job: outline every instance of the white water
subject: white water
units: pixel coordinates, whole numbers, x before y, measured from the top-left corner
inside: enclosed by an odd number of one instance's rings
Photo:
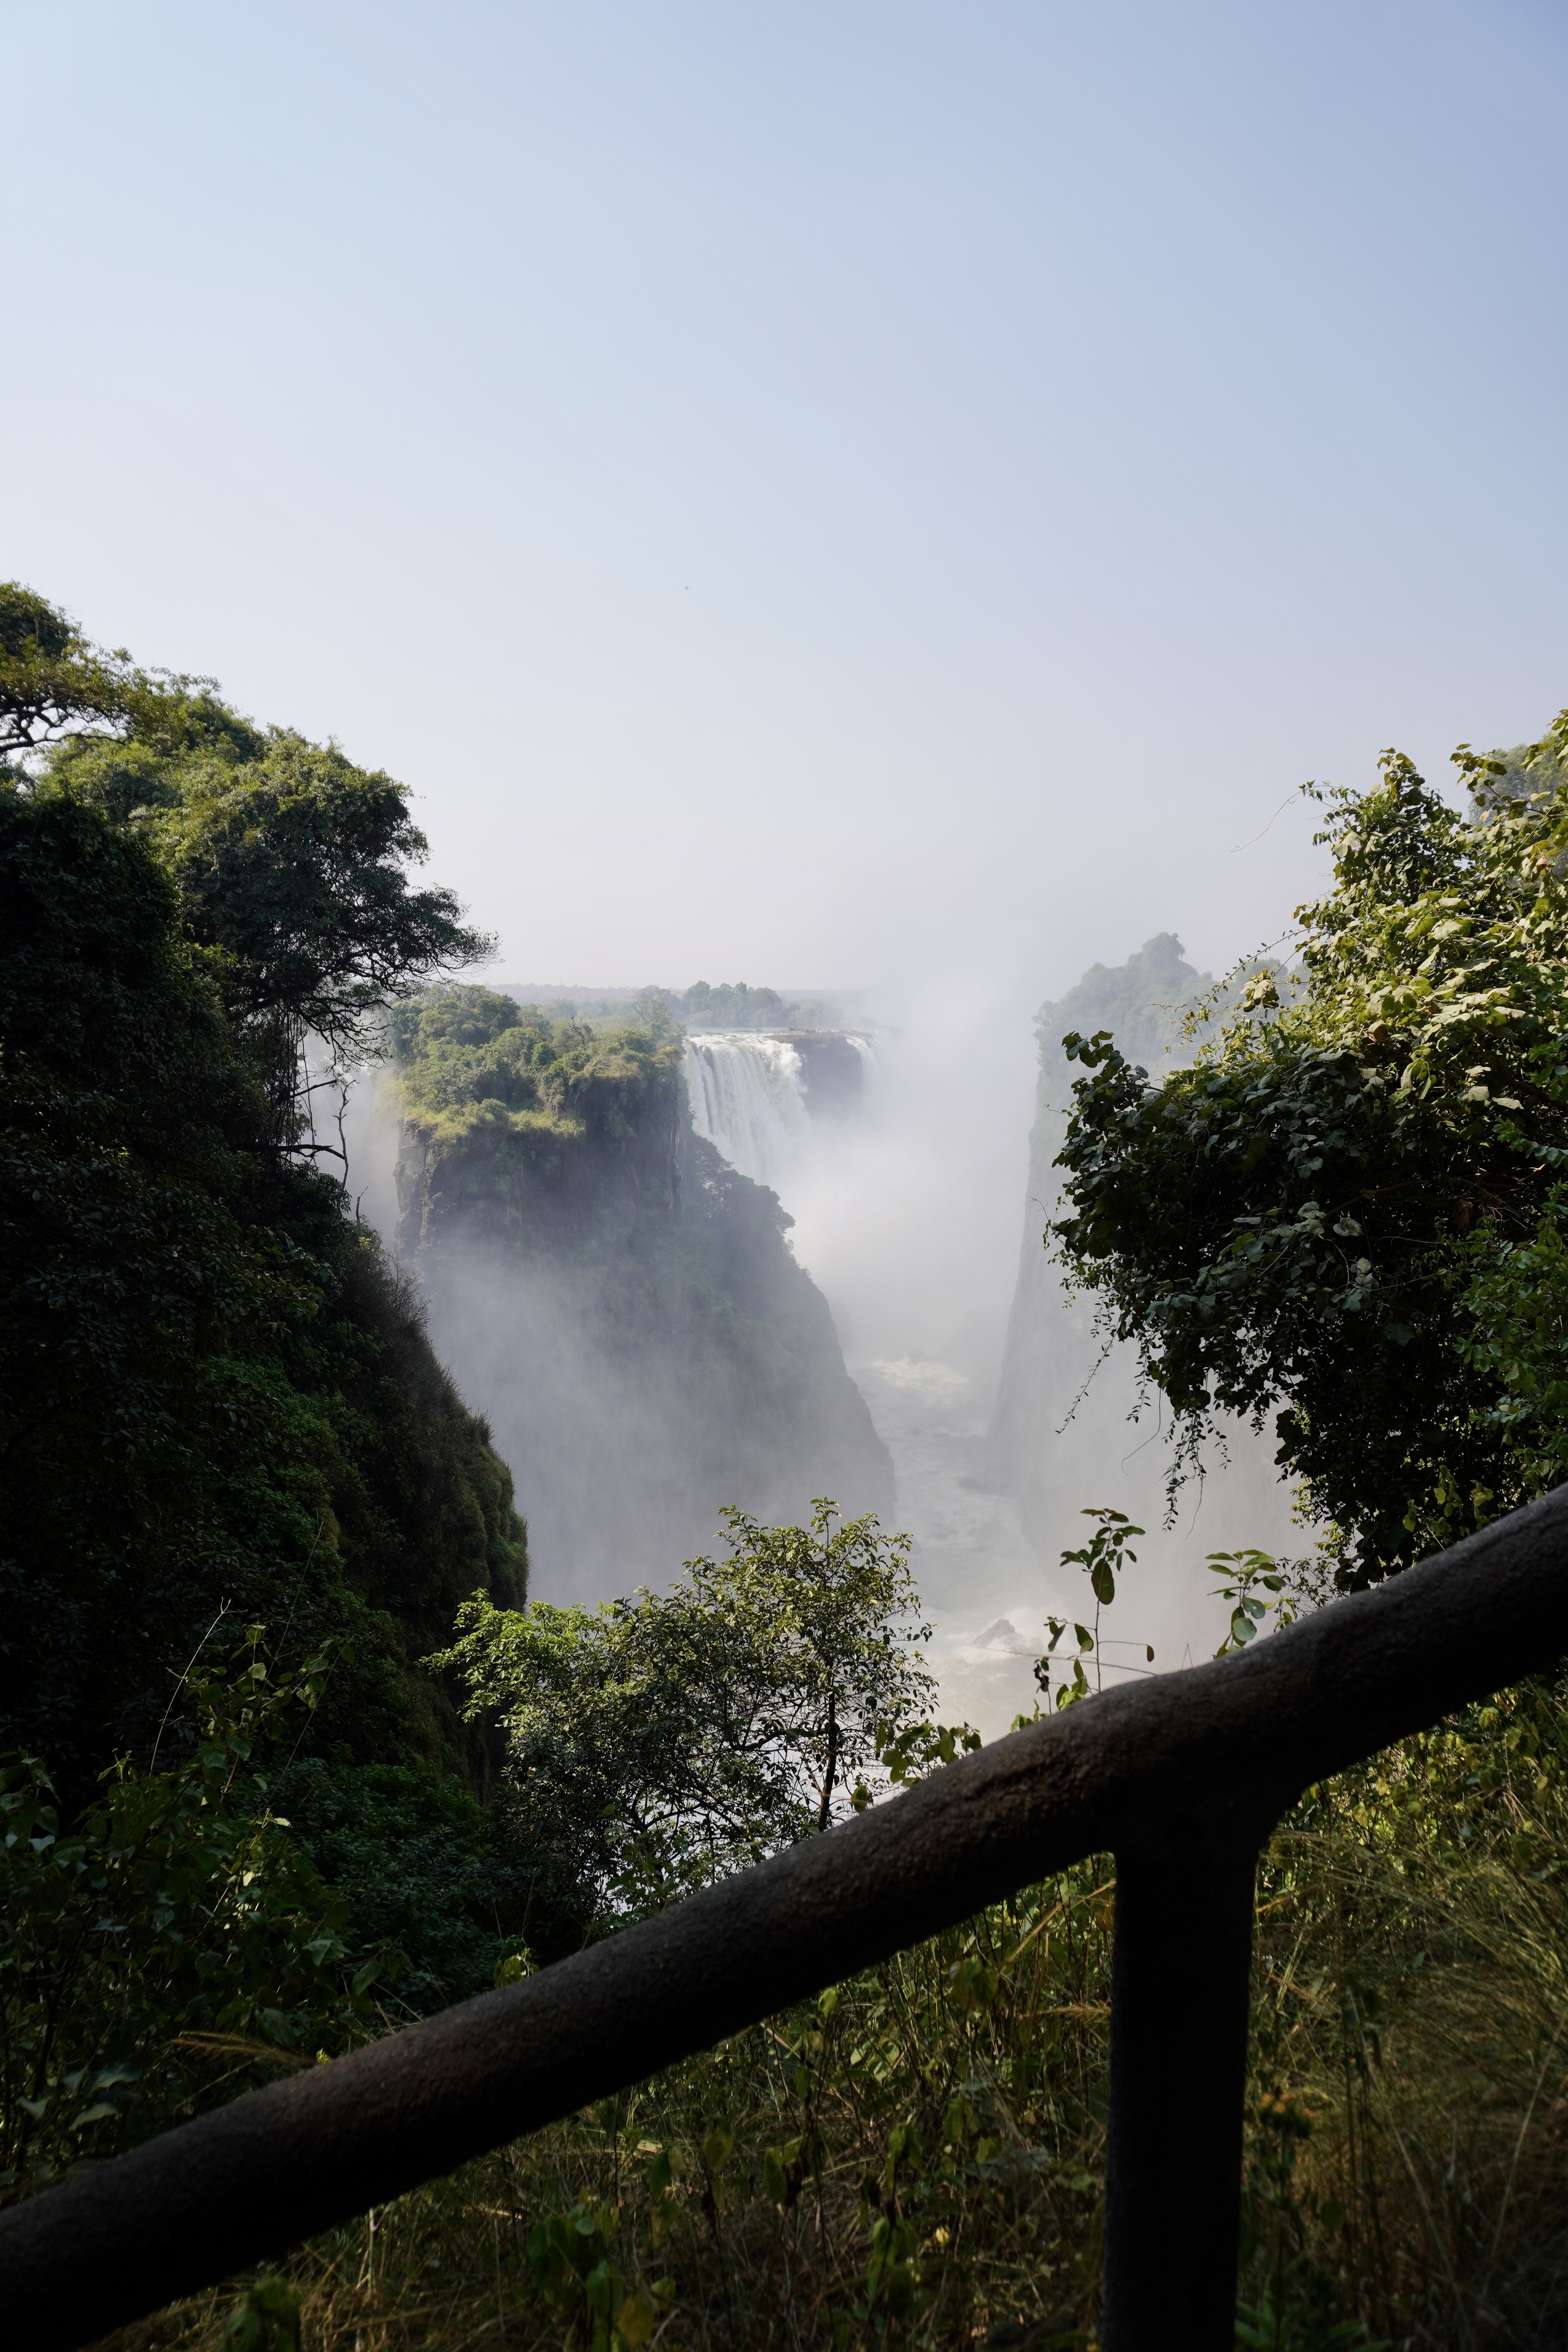
[[[868,1037],[847,1032],[847,1041],[858,1055],[861,1064],[862,1085],[869,1089],[877,1066],[877,1059]]]
[[[912,1533],[911,1565],[924,1618],[933,1631],[925,1659],[937,1682],[939,1719],[972,1722],[988,1740],[1002,1734],[1040,1697],[1032,1669],[1050,1639],[1046,1620],[1052,1612],[1073,1621],[1093,1615],[1093,1601],[1081,1570],[1050,1565],[1031,1544],[1013,1497],[996,1490],[985,1470],[985,1435],[994,1383],[942,1361],[906,1357],[850,1366],[894,1462],[898,1500],[894,1527]],[[1070,1494],[1052,1545],[1078,1547],[1088,1539],[1082,1505],[1112,1496],[1146,1528],[1103,1622],[1102,1674],[1107,1687],[1148,1673],[1178,1670],[1209,1657],[1225,1635],[1229,1608],[1214,1595],[1218,1576],[1205,1565],[1209,1549],[1250,1542],[1287,1549],[1289,1535],[1279,1496],[1270,1515],[1261,1480],[1233,1473],[1216,1475],[1206,1507],[1170,1531],[1161,1527],[1161,1460],[1153,1454],[1122,1462],[1115,1423],[1091,1439],[1042,1437],[1070,1458],[1061,1475]]]
[[[1032,1668],[1048,1639],[1044,1622],[1065,1580],[1048,1577],[1023,1528],[1016,1504],[984,1483],[983,1459],[990,1385],[942,1361],[907,1357],[850,1366],[894,1463],[898,1501],[893,1527],[914,1536],[910,1561],[924,1618],[933,1630],[925,1661],[938,1682],[936,1714],[943,1722],[971,1722],[989,1739],[999,1736],[1040,1696]]]
[[[803,1066],[800,1055],[787,1042],[753,1033],[710,1033],[687,1039],[682,1060],[693,1128],[740,1173],[775,1189],[789,1170],[810,1129],[802,1087]]]

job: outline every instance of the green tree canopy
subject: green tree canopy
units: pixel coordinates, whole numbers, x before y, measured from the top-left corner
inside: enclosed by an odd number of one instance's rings
[[[258,1062],[279,1129],[290,1143],[300,1140],[300,1054],[309,1036],[322,1040],[333,1069],[375,1050],[384,1006],[413,995],[440,972],[486,957],[492,943],[463,922],[459,904],[448,889],[410,887],[407,869],[427,856],[427,840],[410,816],[407,789],[383,772],[360,770],[340,751],[278,728],[260,735],[216,709],[202,717],[202,740],[171,754],[142,743],[75,739],[57,748],[42,788],[97,805],[144,842],[174,883],[187,935],[211,953],[231,1018]]]
[[[1542,742],[1509,758],[1454,755],[1473,793],[1468,813],[1448,806],[1399,754],[1384,754],[1380,786],[1329,795],[1333,887],[1299,913],[1302,972],[1296,985],[1262,972],[1194,1064],[1155,1086],[1103,1035],[1065,1041],[1084,1069],[1062,1158],[1069,1213],[1053,1231],[1070,1280],[1098,1293],[1107,1328],[1131,1343],[1176,1415],[1175,1477],[1199,1464],[1217,1411],[1276,1423],[1281,1466],[1301,1478],[1307,1507],[1332,1527],[1343,1580],[1369,1581],[1532,1494],[1563,1461],[1541,1442],[1546,1339],[1521,1300],[1556,1247],[1552,1190],[1568,1145],[1568,713]]]
[[[308,1142],[310,1085],[300,1059],[307,1038],[321,1040],[331,1071],[375,1050],[384,1007],[416,992],[436,976],[487,957],[492,942],[467,924],[450,890],[411,887],[408,870],[426,858],[428,843],[410,814],[408,790],[383,772],[360,769],[334,744],[317,745],[287,728],[259,730],[220,701],[211,680],[140,669],[126,652],[104,653],[47,601],[14,583],[0,584],[0,765],[10,756],[10,788],[44,799],[66,798],[93,807],[143,843],[175,885],[186,936],[204,950],[269,1101],[275,1142],[313,1152],[329,1147]]]
[[[227,1656],[202,1660],[180,1697],[183,1736],[166,1740],[163,1770],[126,1760],[72,1822],[62,1820],[48,1777],[36,1757],[0,1756],[0,2205],[85,2159],[100,2159],[328,2045],[361,2038],[372,2018],[366,1990],[379,1970],[375,1957],[351,1978],[342,1935],[346,1911],[271,1808],[263,1763],[282,1716],[317,1706],[331,1664],[319,1654],[279,1682],[271,1680],[257,1624]]]
[[[410,1662],[447,1635],[458,1598],[482,1579],[510,1599],[519,1591],[526,1556],[507,1473],[430,1353],[416,1301],[348,1214],[341,1186],[289,1163],[263,1055],[232,1005],[235,950],[193,940],[189,901],[163,857],[155,818],[184,806],[174,785],[162,811],[145,790],[181,764],[140,739],[75,739],[58,746],[42,775],[12,767],[0,780],[0,1739],[40,1751],[72,1800],[113,1753],[146,1754],[169,1685],[221,1598],[291,1627],[298,1641],[344,1637],[321,1728],[369,1755],[448,1754],[483,1778],[484,1752]],[[268,741],[226,717],[206,726],[204,754],[237,773],[268,753]],[[133,779],[139,799],[114,799],[114,776]]]
[[[525,1612],[501,1610],[479,1594],[459,1614],[460,1639],[434,1663],[463,1674],[470,1717],[499,1714],[508,1747],[507,1793],[519,1840],[538,1876],[540,1920],[650,1909],[815,1831],[847,1807],[879,1752],[914,1720],[932,1687],[913,1645],[925,1635],[908,1566],[909,1537],[882,1535],[873,1517],[840,1523],[831,1503],[817,1502],[809,1526],[765,1527],[736,1509],[724,1512],[729,1558],[692,1559],[669,1594],[644,1591],[593,1610],[534,1603]]]
[[[0,583],[0,761],[33,753],[64,739],[89,734],[141,738],[169,747],[184,737],[188,709],[202,700],[211,681],[139,668],[124,649],[110,652],[90,644],[63,612],[17,582]]]

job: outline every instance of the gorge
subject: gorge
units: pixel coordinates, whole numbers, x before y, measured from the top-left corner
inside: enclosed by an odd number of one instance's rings
[[[392,1093],[399,1120],[397,1253],[425,1287],[432,1339],[514,1469],[530,1527],[533,1589],[546,1598],[594,1601],[668,1580],[682,1559],[712,1546],[721,1506],[733,1502],[768,1519],[802,1517],[815,1495],[832,1495],[847,1515],[895,1509],[890,1460],[842,1360],[827,1303],[787,1244],[792,1220],[772,1190],[727,1160],[692,1119],[680,1034],[670,1020],[598,1029],[472,986],[437,992],[395,1019]],[[749,1041],[714,1061],[735,1083],[714,1098],[718,1131],[758,1168],[787,1135],[795,1049],[754,1053]]]
[[[942,1091],[900,1030],[679,1026],[654,992],[522,1005],[508,991],[447,987],[395,1018],[395,1066],[379,1094],[396,1118],[373,1152],[396,1156],[396,1203],[370,1187],[389,1241],[425,1290],[432,1339],[511,1468],[530,1528],[532,1589],[543,1597],[590,1601],[668,1580],[681,1559],[712,1547],[720,1505],[731,1501],[765,1517],[797,1517],[816,1493],[910,1530],[943,1706],[994,1734],[1032,1704],[1047,1613],[1083,1606],[1056,1556],[1079,1540],[1083,1508],[1113,1503],[1150,1532],[1121,1612],[1128,1666],[1153,1646],[1160,1668],[1209,1653],[1225,1612],[1207,1598],[1206,1553],[1244,1545],[1304,1549],[1263,1442],[1240,1430],[1165,1529],[1164,1451],[1118,1350],[1101,1360],[1088,1314],[1064,1295],[1042,1244],[1072,1076],[1058,1042],[1067,1028],[1111,1028],[1156,1071],[1178,1047],[1181,1008],[1205,983],[1167,933],[1113,968],[1099,966],[1037,1018],[1040,1066],[1012,1300],[930,1286],[919,1221],[894,1231],[878,1207],[889,1159],[907,1156],[914,1118],[926,1150],[942,1150]],[[866,1315],[852,1280],[879,1256],[907,1298],[902,1318]]]

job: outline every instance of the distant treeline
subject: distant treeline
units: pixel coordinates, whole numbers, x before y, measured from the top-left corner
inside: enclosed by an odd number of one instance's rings
[[[661,990],[673,1015],[691,1029],[735,1029],[815,1028],[841,1026],[839,1009],[822,1000],[787,1002],[768,987],[752,988],[743,982],[713,985],[700,980],[679,994]]]
[[[600,1025],[617,1025],[628,1021],[647,1023],[651,1009],[661,1005],[671,1019],[688,1028],[708,1030],[832,1029],[845,1025],[845,1008],[826,997],[787,999],[770,987],[753,987],[742,981],[714,985],[700,980],[683,992],[653,983],[640,989],[598,989],[574,994],[544,984],[504,982],[504,991],[521,1003],[536,1005],[558,1019],[576,1019]]]

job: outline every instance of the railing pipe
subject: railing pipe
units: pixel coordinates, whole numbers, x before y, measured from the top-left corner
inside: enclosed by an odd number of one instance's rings
[[[693,2053],[1089,1854],[1109,1850],[1131,1866],[1114,1973],[1107,2352],[1209,2352],[1234,2296],[1235,2201],[1246,2000],[1240,1864],[1303,1788],[1568,1652],[1568,1486],[1367,1594],[1346,1599],[1237,1657],[1111,1693],[980,1750],[909,1792],[540,1973],[240,2099],[0,2213],[0,2313],[28,2352],[66,2352]],[[1227,2171],[1207,2184],[1228,2217],[1219,2233],[1190,2221],[1186,2263],[1213,2269],[1212,2297],[1175,2333],[1166,2307],[1152,2340],[1126,2284],[1163,2194],[1194,2172],[1173,2110],[1163,2120],[1150,2069],[1196,2082],[1213,2053],[1204,2146]],[[1187,1898],[1172,1890],[1183,1856],[1215,1858]]]
[[[1184,2352],[1234,2352],[1245,2078],[1257,1855],[1251,1844],[1198,1838],[1184,1848],[1128,1846],[1117,1851],[1104,2222],[1104,2296],[1100,2338],[1104,2352],[1177,2346]]]

